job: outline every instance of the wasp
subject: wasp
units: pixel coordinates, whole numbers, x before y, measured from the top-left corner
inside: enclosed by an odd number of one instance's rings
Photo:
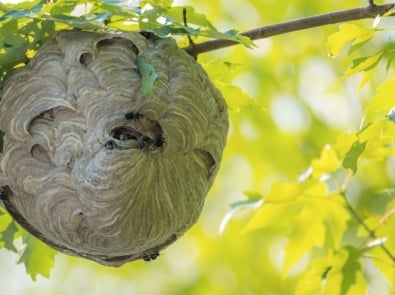
[[[165,142],[165,140],[164,136],[161,134],[157,136],[154,142],[154,146],[157,147],[162,147]]]
[[[141,113],[137,112],[129,112],[125,114],[125,119],[130,120],[138,120],[143,118],[143,115]]]
[[[148,262],[152,260],[154,260],[159,256],[159,252],[157,251],[152,253],[147,253],[143,254],[142,259],[143,257],[143,260]]]
[[[114,149],[114,148],[116,145],[114,141],[112,140],[110,140],[106,142],[104,146],[106,150],[110,150]]]

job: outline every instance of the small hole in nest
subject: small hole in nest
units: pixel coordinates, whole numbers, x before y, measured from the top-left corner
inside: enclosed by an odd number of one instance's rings
[[[155,140],[154,144],[156,148],[157,147],[162,147],[165,142],[165,139],[163,135],[161,134],[159,134]]]
[[[132,50],[132,51],[136,56],[139,52],[139,50],[133,42],[127,39],[120,37],[112,37],[114,38],[100,40],[96,45],[97,48],[114,45],[115,44],[121,44],[125,45]]]
[[[128,140],[136,140],[142,135],[131,127],[122,126],[120,127],[114,128],[111,133],[113,138],[123,141]]]
[[[41,162],[47,163],[51,163],[51,161],[47,151],[43,146],[39,144],[36,144],[32,146],[31,151],[31,155],[36,159]]]
[[[92,54],[87,52],[86,52],[82,54],[81,53],[79,60],[80,64],[85,65],[87,65],[92,62],[93,58]]]
[[[110,150],[114,149],[115,145],[115,142],[112,140],[110,140],[106,142],[104,146],[106,150]]]

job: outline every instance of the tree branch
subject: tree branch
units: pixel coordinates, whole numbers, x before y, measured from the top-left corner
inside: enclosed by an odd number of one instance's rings
[[[395,7],[395,3],[379,5],[375,4],[373,0],[369,0],[369,5],[365,7],[339,11],[330,13],[307,17],[285,22],[265,26],[241,33],[241,35],[249,37],[252,40],[256,40],[270,37],[291,32],[327,25],[350,21],[370,18],[374,18],[379,15],[383,15],[390,10]],[[195,57],[199,54],[239,44],[234,41],[223,39],[217,39],[197,44],[190,44],[188,47],[184,48],[188,53]]]
[[[348,210],[356,221],[366,230],[369,235],[369,237],[375,240],[377,239],[377,237],[375,233],[363,220],[349,202],[347,198],[346,197],[345,193],[342,193],[343,196],[346,202],[346,205]],[[385,245],[381,243],[379,246],[392,261],[393,262],[395,262],[395,257],[391,252]]]

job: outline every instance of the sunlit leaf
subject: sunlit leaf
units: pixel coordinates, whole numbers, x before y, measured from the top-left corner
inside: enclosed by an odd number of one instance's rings
[[[324,205],[325,209],[323,212],[323,216],[321,217],[326,227],[327,237],[327,241],[331,247],[336,248],[340,247],[341,244],[347,229],[347,224],[351,218],[349,211],[346,207],[344,197],[336,193],[332,193],[327,196]]]
[[[394,126],[384,119],[381,119],[365,126],[366,127],[357,134],[359,142],[366,142],[365,148],[363,152],[365,158],[369,158],[379,160],[383,159],[394,154],[394,140],[395,130]],[[391,126],[393,130],[391,132]]]
[[[376,96],[374,97],[366,108],[367,112],[378,113],[384,112],[384,114],[389,113],[387,112],[395,106],[395,97],[393,94],[393,90],[395,86],[395,76],[389,80],[385,82],[378,87]]]
[[[291,230],[287,235],[288,241],[285,250],[285,256],[283,269],[283,273],[287,274],[291,268],[293,266],[306,254],[308,254],[315,246],[320,248],[324,246],[326,233],[325,232],[325,224],[317,218],[321,213],[325,209],[313,203],[305,202],[299,213],[295,216],[288,216],[292,218],[292,223],[290,226]]]
[[[264,109],[254,98],[238,86],[233,85],[229,83],[224,83],[220,81],[214,81],[216,85],[222,92],[227,101],[228,106],[230,110],[237,112],[244,110],[258,110],[263,111]]]
[[[374,159],[381,160],[391,156],[394,155],[394,142],[393,138],[385,137],[378,137],[374,139],[369,141],[368,140],[364,153],[364,157],[368,157],[372,159]]]
[[[211,62],[202,63],[202,65],[208,73],[210,77],[213,81],[220,81],[224,83],[231,83],[231,82],[237,74],[242,72],[245,68],[246,67],[241,64],[235,63],[230,61],[226,61],[221,59],[217,59],[213,60],[209,61]]]
[[[275,216],[283,216],[289,218],[298,214],[305,204],[305,201],[300,197],[303,195],[321,193],[325,189],[325,185],[315,180],[310,180],[305,182],[299,183],[289,182],[289,183],[278,181],[273,183],[269,192],[265,197],[265,201],[257,211],[251,218],[244,229],[245,232],[272,225],[283,227],[285,226],[290,228],[287,219],[279,219]],[[273,220],[277,220],[276,224],[273,224]]]
[[[320,177],[321,175],[331,173],[340,167],[341,163],[341,162],[336,152],[331,146],[327,145],[328,146],[325,146],[321,153],[320,158],[316,159],[315,158],[312,162],[313,176],[316,177]]]
[[[363,71],[367,71],[371,69],[376,66],[383,56],[383,52],[379,52],[371,56],[357,58],[357,59],[353,60],[353,63],[350,69],[346,71],[345,76],[350,76]]]
[[[81,3],[81,1],[79,0],[58,0],[55,2],[50,4],[50,14],[54,16],[58,15],[69,14],[75,9],[77,5]]]
[[[245,110],[263,111],[264,109],[257,101],[256,99],[239,87],[233,84],[233,80],[236,75],[246,67],[243,65],[227,61],[220,60],[216,59],[202,65],[208,73],[213,82],[221,91],[227,102],[229,109],[233,111],[238,112]]]
[[[244,231],[251,231],[259,228],[272,227],[282,231],[287,237],[288,241],[285,250],[285,257],[283,270],[285,274],[306,254],[312,251],[313,248],[323,248],[327,242],[334,247],[339,247],[347,227],[347,223],[350,217],[344,205],[344,200],[341,196],[334,194],[329,195],[325,184],[316,180],[309,180],[301,183],[291,183],[275,182],[266,197],[264,202],[247,224]]]
[[[304,295],[327,294],[340,294],[341,275],[340,270],[347,258],[347,253],[342,251],[338,252],[333,251],[329,251],[325,257],[318,257],[312,260],[306,271],[303,274],[296,287],[295,295]],[[330,289],[333,293],[328,292],[328,289]]]
[[[320,195],[318,196],[326,195],[326,187],[324,183],[314,180],[309,180],[302,182],[289,182],[289,183],[278,181],[274,182],[269,192],[265,198],[266,202],[277,202],[292,201],[299,197],[304,195],[309,196],[311,195],[314,196]]]
[[[359,92],[370,80],[371,82],[371,79],[374,73],[374,70],[372,69],[371,69],[364,71],[364,72],[363,76],[359,84],[358,88]]]
[[[339,154],[339,157],[343,157],[350,149],[352,145],[358,138],[356,134],[354,133],[350,133],[346,134],[342,134],[337,137],[335,142],[332,146],[335,151]]]
[[[365,294],[367,288],[367,284],[364,278],[359,260],[362,253],[361,251],[350,246],[348,246],[340,250],[335,251],[324,257],[313,259],[311,263],[302,277],[297,286],[295,294],[297,295],[332,294]]]
[[[263,202],[264,201],[261,195],[255,192],[245,192],[245,194],[248,198],[248,200],[244,201],[242,201],[230,204],[230,207],[228,211],[224,217],[222,218],[221,223],[219,229],[219,233],[223,233],[226,227],[229,222],[236,214],[242,210],[247,209],[255,209],[259,207]]]
[[[303,208],[298,215],[292,218],[291,232],[287,235],[288,239],[283,270],[286,274],[293,265],[299,261],[304,255],[310,253],[313,248],[324,248],[325,245],[329,245],[336,250],[339,247],[346,231],[350,216],[344,205],[344,199],[340,196],[335,194],[327,195],[326,189],[322,184],[320,192],[316,190],[316,195],[309,195],[309,199],[305,200]]]
[[[140,4],[143,6],[147,4],[149,4],[153,6],[167,7],[171,7],[173,0],[142,0]]]
[[[173,7],[172,7],[166,11],[166,15],[170,17],[179,23],[184,23],[184,10],[185,8],[186,12],[185,18],[186,17],[187,24],[195,25],[201,27],[215,29],[213,25],[209,22],[207,18],[204,14],[198,13],[196,11],[192,6],[175,6]]]
[[[373,36],[375,31],[372,29],[363,28],[354,24],[345,23],[339,26],[339,31],[335,33],[328,37],[326,46],[329,52],[332,57],[336,57],[340,52],[343,47],[347,44],[351,42],[353,46],[360,45],[370,40]]]
[[[369,251],[370,256],[371,254],[372,256],[372,261],[375,267],[384,275],[383,277],[387,279],[387,282],[391,285],[393,285],[395,276],[395,267],[393,262],[385,253],[380,247],[376,247]]]

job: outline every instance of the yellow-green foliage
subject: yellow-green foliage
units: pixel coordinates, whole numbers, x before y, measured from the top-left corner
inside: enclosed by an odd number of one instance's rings
[[[159,259],[152,263],[136,262],[113,270],[59,254],[49,281],[41,281],[35,284],[25,283],[25,289],[37,295],[45,292],[65,294],[85,294],[88,289],[97,294],[241,294],[395,294],[395,211],[394,110],[395,102],[392,58],[394,53],[393,34],[390,18],[372,28],[373,19],[297,32],[255,42],[256,47],[237,46],[203,54],[198,59],[228,102],[230,117],[230,131],[221,169],[210,193],[198,223],[182,239],[167,249]],[[190,25],[187,29],[179,16],[167,25],[150,22],[171,4],[165,1],[151,14],[147,12],[141,25],[148,26],[160,33],[189,33],[197,43],[233,28],[242,31],[272,23],[321,13],[367,5],[367,1],[267,1],[257,0],[207,1],[189,0],[181,2],[193,8]],[[120,12],[108,27],[126,29]],[[182,46],[188,46],[187,36],[181,35],[178,42]],[[109,9],[96,3],[100,13]],[[143,18],[137,17],[134,29]]]

